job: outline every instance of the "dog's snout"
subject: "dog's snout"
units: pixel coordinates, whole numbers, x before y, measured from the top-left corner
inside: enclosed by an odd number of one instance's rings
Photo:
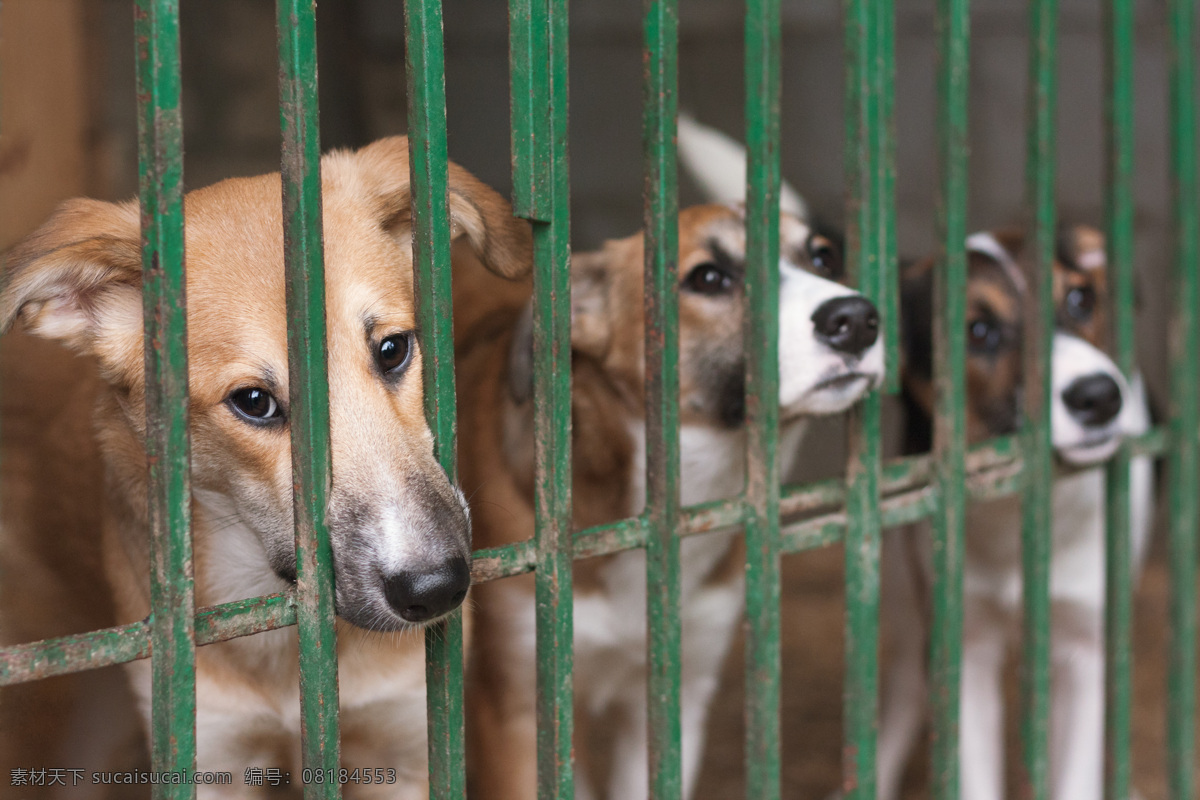
[[[456,557],[431,570],[406,570],[386,577],[384,583],[385,596],[392,608],[406,621],[412,623],[423,623],[444,615],[459,606],[464,599],[470,584],[470,570],[466,558]]]
[[[879,332],[879,317],[876,307],[868,300],[860,296],[848,296],[831,299],[819,306],[812,316],[816,337],[822,342],[837,351],[859,356],[877,341]]]
[[[1101,426],[1113,420],[1121,412],[1122,402],[1121,389],[1116,381],[1108,374],[1098,373],[1080,378],[1071,383],[1063,393],[1063,400],[1072,415],[1082,424],[1088,426]]]

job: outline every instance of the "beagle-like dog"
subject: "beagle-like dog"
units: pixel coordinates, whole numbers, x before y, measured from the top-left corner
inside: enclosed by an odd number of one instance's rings
[[[1140,377],[1128,382],[1104,351],[1109,335],[1105,242],[1101,232],[1079,225],[1062,230],[1054,270],[1055,320],[1052,348],[1052,444],[1056,457],[1051,541],[1052,661],[1052,796],[1059,800],[1096,800],[1103,792],[1105,549],[1105,476],[1101,463],[1113,454],[1123,438],[1149,429],[1149,410]],[[962,796],[968,800],[1001,800],[1009,795],[1004,788],[1004,716],[1002,674],[1007,652],[1019,633],[1022,604],[1021,516],[1019,495],[970,505],[965,525],[963,630],[960,716]],[[982,232],[968,238],[967,355],[967,414],[969,443],[1016,432],[1020,423],[1022,313],[1032,294],[1021,266],[1023,243],[1020,233]],[[919,733],[927,696],[926,659],[932,562],[928,532],[908,529],[885,535],[882,596],[884,649],[891,657],[884,675],[878,755],[878,798],[898,799],[904,767]],[[932,378],[932,260],[908,267],[901,282],[907,446],[913,453],[929,450],[934,397]],[[1151,460],[1140,457],[1132,461],[1132,544],[1135,569],[1142,563],[1151,526],[1153,479]]]
[[[645,499],[643,240],[639,234],[572,258],[572,394],[574,523],[578,529],[639,514]],[[744,486],[744,351],[742,320],[745,244],[745,217],[739,206],[707,205],[683,210],[679,219],[681,489],[684,506],[736,495]],[[630,800],[647,796],[645,557],[637,550],[575,564],[575,665],[577,796]],[[883,361],[876,309],[864,297],[840,284],[843,260],[835,242],[792,215],[781,217],[779,365],[780,369],[781,459],[785,467],[795,458],[805,417],[842,411],[882,380]],[[472,507],[477,545],[495,546],[528,538],[534,527],[533,488],[531,319],[528,307],[511,306],[460,346],[461,478]],[[528,574],[476,587],[477,626],[469,673],[468,720],[472,795],[481,798],[528,798],[535,793],[534,585]],[[706,714],[743,608],[744,547],[736,531],[686,537],[681,546],[683,796],[693,791],[702,753]]]

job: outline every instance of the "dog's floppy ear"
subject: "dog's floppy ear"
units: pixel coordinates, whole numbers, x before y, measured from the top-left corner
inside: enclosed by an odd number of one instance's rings
[[[607,248],[598,252],[578,254],[572,257],[571,294],[571,328],[572,350],[596,358],[603,358],[608,351],[611,339],[613,310],[611,306],[612,282],[610,267],[610,253]]]
[[[608,350],[611,336],[610,301],[611,279],[606,254],[602,252],[576,254],[572,260],[571,301],[571,338],[572,350],[597,359],[603,358]],[[517,322],[509,349],[508,380],[510,394],[516,405],[522,405],[533,396],[533,300],[525,306]]]
[[[86,199],[75,199],[62,204],[40,228],[13,247],[7,254],[3,288],[0,292],[0,330],[7,331],[19,317],[29,332],[45,338],[59,340],[77,352],[123,357],[125,350],[138,347],[142,322],[140,229],[137,202],[116,204]],[[115,345],[123,354],[99,352]]]
[[[510,204],[498,193],[457,164],[449,162],[448,174],[451,238],[465,236],[482,262],[490,271],[507,278],[519,278],[529,275],[532,265],[532,233],[529,223],[513,216]],[[408,143],[407,137],[389,137],[370,144],[353,154],[361,168],[362,179],[377,198],[380,219],[386,229],[410,236],[412,219]]]

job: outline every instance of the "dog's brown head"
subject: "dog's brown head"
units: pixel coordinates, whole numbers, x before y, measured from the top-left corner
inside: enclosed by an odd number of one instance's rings
[[[1073,463],[1088,463],[1107,457],[1117,445],[1124,423],[1119,417],[1129,389],[1119,371],[1103,352],[1108,334],[1105,242],[1102,233],[1085,225],[1062,228],[1053,269],[1055,317],[1052,370],[1054,403],[1052,410],[1054,444],[1060,456]],[[975,233],[968,239],[967,332],[967,405],[968,439],[973,442],[1016,432],[1021,422],[1022,352],[1023,317],[1030,290],[1023,266],[1024,239],[1018,231]],[[928,420],[933,410],[932,345],[933,260],[927,260],[906,269],[902,278],[904,368],[906,395],[922,418],[922,424],[910,425],[910,450],[929,448]]]
[[[786,213],[780,223],[780,400],[783,419],[842,411],[881,380],[883,366],[877,312],[865,298],[837,282],[845,276],[838,242]],[[745,221],[742,209],[720,205],[702,205],[683,210],[679,219],[680,412],[682,424],[726,428],[740,427],[744,417],[743,299],[745,267]],[[575,256],[572,266],[572,344],[577,356],[594,360],[629,399],[631,411],[640,415],[644,395],[643,238],[640,234],[607,244],[601,251]]]
[[[423,410],[423,384],[413,299],[407,140],[393,137],[355,152],[332,153],[322,160],[327,330],[333,474],[328,514],[334,552],[338,613],[359,626],[387,630],[436,618],[458,607],[469,585],[470,530],[464,501],[437,464]],[[276,175],[226,181],[188,194],[185,202],[190,412],[197,535],[198,588],[202,602],[222,602],[280,588],[295,575],[280,177]],[[95,357],[112,391],[98,421],[110,472],[130,509],[144,508],[144,386],[138,205],[71,201],[9,255],[10,270],[0,301],[0,321],[6,327],[19,317],[29,331]],[[514,218],[504,199],[453,164],[449,179],[452,235],[465,237],[482,261],[496,272],[513,278],[528,270],[531,246],[528,225]]]

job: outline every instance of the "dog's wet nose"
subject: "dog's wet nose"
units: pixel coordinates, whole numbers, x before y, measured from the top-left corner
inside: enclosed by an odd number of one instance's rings
[[[431,571],[402,571],[385,578],[384,589],[386,599],[393,609],[407,622],[420,623],[430,621],[451,611],[463,602],[470,584],[470,570],[466,558],[459,557],[446,562]]]
[[[1063,400],[1071,414],[1082,424],[1088,426],[1101,426],[1113,420],[1122,409],[1122,399],[1120,387],[1112,377],[1102,372],[1080,378],[1071,383],[1063,393]]]
[[[835,350],[853,355],[860,355],[877,341],[879,330],[879,316],[876,308],[870,301],[860,296],[848,296],[831,299],[819,306],[812,316],[817,339]]]

